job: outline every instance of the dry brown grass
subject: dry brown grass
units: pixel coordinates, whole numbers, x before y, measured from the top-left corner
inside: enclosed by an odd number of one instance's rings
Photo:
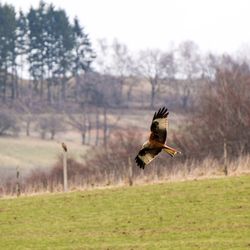
[[[199,162],[194,160],[192,161],[187,161],[183,163],[178,163],[173,167],[172,171],[163,177],[163,179],[174,181],[190,180],[195,179],[204,179],[220,177],[225,177],[224,168],[224,164],[219,160],[210,157],[206,157],[203,161]],[[238,158],[227,163],[228,172],[228,176],[233,176],[246,174],[250,174],[250,155],[245,155]]]
[[[196,161],[176,162],[171,165],[157,165],[157,162],[148,166],[145,170],[135,169],[136,170],[133,174],[133,185],[137,186],[144,185],[151,183],[180,182],[180,181],[219,178],[225,178],[224,165],[218,160],[209,157],[200,162]],[[129,166],[123,166],[121,172],[119,172],[119,168],[114,168],[111,172],[103,171],[99,171],[98,168],[86,167],[87,166],[71,159],[69,159],[69,166],[70,170],[69,175],[69,185],[70,191],[80,190],[103,189],[121,186],[129,186]],[[51,192],[55,193],[63,191],[62,178],[62,164],[59,160],[51,171],[35,171],[27,178],[21,178],[22,194],[29,195]],[[250,155],[245,155],[228,163],[228,176],[238,176],[247,174],[248,176],[250,173]],[[4,196],[15,195],[15,190],[16,180],[15,179],[9,179],[6,186],[2,185],[0,195]]]

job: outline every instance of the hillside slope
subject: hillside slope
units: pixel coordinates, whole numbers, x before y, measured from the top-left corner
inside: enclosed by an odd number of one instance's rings
[[[0,200],[0,249],[106,249],[250,249],[250,175],[246,176],[196,181],[191,181],[122,188],[76,192],[66,194],[44,195]]]

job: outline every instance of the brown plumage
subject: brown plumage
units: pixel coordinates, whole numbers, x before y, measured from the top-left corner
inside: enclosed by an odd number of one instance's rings
[[[135,158],[135,160],[138,166],[143,169],[146,167],[144,166],[148,164],[163,150],[171,156],[175,156],[179,152],[175,149],[170,147],[165,144],[167,136],[167,133],[168,121],[167,117],[169,113],[167,108],[164,107],[159,109],[159,111],[154,114],[151,125],[150,130],[151,128],[151,133],[148,140],[143,145],[141,149]]]
[[[61,144],[64,151],[67,152],[67,147],[65,143],[64,142]]]

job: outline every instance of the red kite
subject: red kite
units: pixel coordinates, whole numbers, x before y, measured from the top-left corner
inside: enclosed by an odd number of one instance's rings
[[[168,121],[167,117],[169,113],[167,108],[163,107],[158,112],[154,114],[151,125],[150,130],[151,128],[151,133],[149,137],[148,141],[145,142],[142,147],[135,159],[136,162],[139,167],[143,169],[145,168],[145,165],[149,164],[162,150],[169,154],[169,155],[173,157],[178,153],[181,153],[175,149],[170,147],[165,144],[167,136],[167,133]]]

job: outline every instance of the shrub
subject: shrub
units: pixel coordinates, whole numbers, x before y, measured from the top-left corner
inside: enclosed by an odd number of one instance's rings
[[[12,112],[4,111],[0,111],[0,136],[8,133],[9,132],[14,133],[12,134],[17,135],[19,131],[19,128],[17,124],[17,120],[15,116]]]
[[[49,133],[50,135],[50,139],[53,140],[56,134],[56,133],[60,132],[64,130],[64,125],[63,121],[59,116],[54,114],[49,114],[51,115],[41,116],[39,119],[38,124],[38,128],[40,131],[40,135],[42,139],[44,139],[46,138],[46,134]]]
[[[175,142],[187,158],[203,158],[209,155],[219,158],[223,155],[225,148],[227,151],[227,155],[231,157],[237,157],[242,154],[250,152],[250,128],[250,70],[248,65],[235,63],[233,60],[226,60],[223,64],[216,68],[216,72],[215,79],[201,90],[200,100],[195,112],[192,117],[188,117],[185,125],[182,129],[182,133],[175,137]]]
[[[32,171],[28,177],[24,180],[24,184],[23,189],[27,192],[35,192],[47,190],[52,192],[55,190],[62,190],[63,182],[63,169],[62,158],[60,157],[53,167],[49,170],[44,170],[36,169]],[[67,158],[67,168],[68,182],[70,187],[83,186],[89,184],[90,177],[94,175],[94,169],[86,167],[86,166],[79,162],[78,162],[72,158]]]

